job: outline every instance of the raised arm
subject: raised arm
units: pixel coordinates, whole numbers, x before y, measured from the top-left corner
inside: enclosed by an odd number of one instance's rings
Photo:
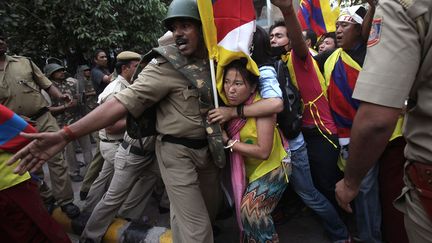
[[[362,36],[363,40],[368,40],[371,28],[374,15],[375,14],[376,4],[375,5],[376,0],[367,0],[369,7],[367,12],[364,18],[362,26]]]
[[[288,37],[290,40],[291,46],[299,58],[306,59],[309,51],[304,40],[303,34],[294,9],[292,4],[292,0],[272,0],[271,3],[280,8],[284,17]]]

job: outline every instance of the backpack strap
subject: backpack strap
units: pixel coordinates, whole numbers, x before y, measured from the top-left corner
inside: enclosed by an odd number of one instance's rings
[[[199,95],[199,106],[202,119],[202,124],[204,125],[206,132],[210,151],[212,155],[214,163],[221,168],[225,166],[226,161],[222,138],[222,131],[219,124],[209,124],[207,120],[207,113],[210,109],[214,109],[212,90],[212,86],[209,68],[209,63],[207,60],[192,58],[187,58],[179,53],[177,49],[174,45],[164,46],[155,48],[152,50],[163,56],[166,60],[172,64],[174,68],[184,75],[198,91]]]

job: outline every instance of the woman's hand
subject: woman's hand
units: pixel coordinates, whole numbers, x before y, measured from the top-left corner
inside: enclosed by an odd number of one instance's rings
[[[222,124],[236,117],[237,114],[236,111],[235,107],[220,107],[209,111],[208,114],[207,119],[209,123],[217,123]]]

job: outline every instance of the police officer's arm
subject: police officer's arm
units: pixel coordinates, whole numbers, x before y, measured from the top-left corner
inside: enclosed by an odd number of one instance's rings
[[[279,7],[283,14],[288,37],[292,48],[295,52],[297,56],[304,60],[307,56],[309,52],[308,48],[304,39],[300,24],[299,23],[294,9],[292,4],[292,0],[271,0],[272,4]]]
[[[228,145],[234,143],[234,144],[231,148],[233,151],[238,152],[243,156],[250,157],[262,160],[266,160],[270,156],[273,145],[273,139],[276,116],[274,113],[273,115],[264,117],[260,117],[256,119],[257,135],[257,144],[252,144],[240,142],[235,142],[231,140],[227,141]]]
[[[69,103],[73,101],[73,99],[71,95],[66,93],[64,94],[59,91],[57,87],[53,84],[46,89],[46,90],[50,96],[59,100],[64,100],[64,101]]]
[[[352,212],[349,204],[355,197],[358,193],[361,182],[363,178],[381,155],[384,150],[395,127],[402,109],[388,107],[365,102],[360,105],[353,123],[349,148],[349,155],[344,174],[344,179],[336,184],[336,198],[340,206],[347,211]]]
[[[376,6],[375,4],[375,0],[367,0],[369,7],[367,12],[364,18],[362,25],[362,36],[363,40],[367,41],[370,33],[370,32],[374,15],[375,13]]]
[[[114,123],[127,115],[127,110],[123,104],[116,99],[110,99],[76,122],[70,125],[68,129],[62,129],[56,132],[51,132],[32,134],[23,134],[25,138],[33,139],[33,141],[14,155],[7,163],[9,166],[20,159],[22,160],[14,170],[15,173],[23,174],[27,171],[33,172],[40,168],[45,162],[63,149],[67,143],[74,139],[103,128]]]
[[[244,117],[262,117],[267,116],[281,112],[283,109],[283,100],[280,98],[267,98],[246,106],[242,108]],[[226,122],[234,118],[237,118],[243,115],[238,113],[239,110],[238,107],[224,107],[222,106],[218,108],[209,111],[208,116],[208,121],[211,123],[217,123],[221,124]]]

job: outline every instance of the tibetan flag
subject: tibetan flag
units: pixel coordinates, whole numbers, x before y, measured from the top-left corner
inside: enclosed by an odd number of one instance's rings
[[[216,78],[217,88],[222,99],[226,103],[226,99],[223,93],[223,84],[222,80],[224,67],[232,61],[243,57],[248,59],[247,69],[253,73],[259,75],[257,64],[250,58],[250,53],[249,48],[251,44],[256,25],[255,8],[254,10],[253,0],[197,0],[201,20],[203,28],[204,38],[209,54],[209,58],[215,60],[217,63]]]
[[[30,125],[19,116],[4,106],[0,104],[0,149],[7,152],[14,153],[26,145],[31,141],[19,135],[20,132],[31,133],[36,132],[36,129]]]
[[[340,9],[339,4],[340,0],[301,0],[300,7],[298,11],[297,16],[302,27],[302,29],[310,29],[314,31],[318,36],[328,32],[333,32],[336,30],[335,25],[337,19],[339,15]]]
[[[351,129],[356,112],[360,104],[360,102],[352,97],[353,92],[359,73],[362,69],[360,65],[355,61],[345,52],[339,47],[327,60],[324,66],[325,79],[328,86],[328,98],[330,107],[338,132],[339,138],[349,138]]]

